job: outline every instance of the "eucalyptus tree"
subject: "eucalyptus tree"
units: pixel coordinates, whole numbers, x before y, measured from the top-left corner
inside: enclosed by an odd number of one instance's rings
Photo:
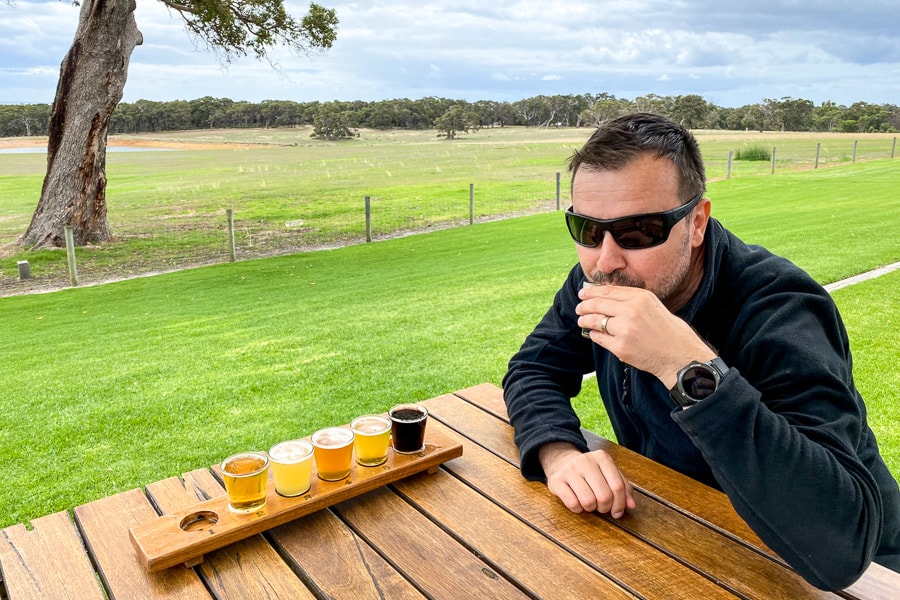
[[[447,111],[436,119],[434,125],[437,130],[443,134],[449,140],[454,139],[458,132],[478,131],[480,127],[478,114],[470,110],[465,106],[461,104],[456,104],[449,107]]]
[[[111,236],[107,223],[106,182],[106,142],[111,115],[122,97],[132,51],[144,41],[134,15],[137,0],[81,0],[79,22],[71,48],[63,59],[49,126],[47,168],[38,204],[28,228],[19,241],[21,245],[37,248],[65,245],[64,227],[71,225],[77,245],[107,241]],[[335,11],[313,3],[299,20],[289,15],[282,0],[159,0],[182,18],[188,32],[204,42],[226,62],[251,54],[262,60],[275,46],[284,46],[301,53],[330,48],[336,38],[338,21]]]

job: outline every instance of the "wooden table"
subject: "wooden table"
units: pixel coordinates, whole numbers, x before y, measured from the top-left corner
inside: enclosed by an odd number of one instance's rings
[[[135,489],[32,521],[32,531],[20,524],[0,531],[1,597],[18,598],[352,598],[615,598],[826,598],[900,598],[900,575],[874,564],[858,583],[838,595],[813,589],[767,549],[733,510],[726,496],[603,439],[587,433],[592,447],[604,447],[615,455],[621,469],[637,488],[637,508],[618,521],[596,514],[572,514],[540,484],[523,480],[518,470],[518,457],[499,388],[484,384],[425,401],[431,415],[428,425],[460,438],[464,455],[445,463],[437,473],[415,475],[212,552],[196,567],[177,566],[152,574],[139,562],[127,534],[130,527],[225,492],[210,470],[202,469]]]

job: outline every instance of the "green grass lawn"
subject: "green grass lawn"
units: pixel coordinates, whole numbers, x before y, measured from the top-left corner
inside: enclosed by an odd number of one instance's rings
[[[212,266],[94,287],[74,288],[48,294],[0,298],[0,451],[4,466],[0,480],[0,527],[214,463],[235,451],[266,448],[283,439],[307,435],[319,426],[346,422],[362,412],[380,412],[397,402],[424,399],[484,381],[499,383],[508,360],[548,306],[576,256],[559,213],[549,213],[348,247]],[[750,243],[760,243],[791,258],[825,283],[900,260],[894,226],[900,213],[895,191],[900,183],[900,161],[885,160],[821,170],[712,182],[713,214]],[[894,398],[898,383],[898,278],[896,273],[835,292],[851,335],[857,381],[869,404],[869,417],[893,473],[900,474],[900,436]],[[588,427],[610,436],[591,384],[575,402]]]

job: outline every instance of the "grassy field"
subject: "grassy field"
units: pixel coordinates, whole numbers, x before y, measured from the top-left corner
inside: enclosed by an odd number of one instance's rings
[[[451,142],[436,137],[434,131],[362,132],[360,138],[337,143],[310,139],[309,128],[183,132],[111,139],[109,144],[148,148],[146,152],[109,152],[108,157],[109,225],[117,240],[101,247],[80,248],[77,253],[80,282],[85,283],[228,260],[225,211],[234,210],[237,254],[244,259],[365,241],[365,196],[371,198],[372,234],[375,239],[469,222],[469,184],[474,184],[475,220],[487,220],[506,214],[545,212],[556,208],[556,173],[561,173],[561,202],[565,208],[569,194],[565,160],[587,137],[588,129],[489,128]],[[32,288],[69,285],[64,251],[23,252],[12,244],[26,230],[39,195],[46,160],[42,154],[0,154],[0,296]],[[821,168],[849,164],[857,141],[859,161],[889,157],[894,135],[702,132],[697,132],[707,163],[711,181],[725,178],[728,152],[749,146],[777,147],[777,174],[811,169],[818,143]],[[732,178],[743,179],[771,173],[770,162],[733,161]],[[17,261],[28,260],[35,279],[28,283],[18,281]],[[15,145],[16,140],[0,140],[7,145]],[[154,152],[160,147],[180,150]]]
[[[282,439],[306,435],[321,425],[347,422],[358,413],[384,410],[398,401],[424,399],[484,381],[499,383],[508,359],[546,309],[576,255],[559,214],[554,212],[327,250],[228,263],[99,286],[68,289],[54,293],[0,298],[0,451],[4,465],[0,481],[0,527],[214,463],[233,451],[265,448]],[[745,239],[787,256],[825,283],[900,260],[894,224],[900,215],[900,161],[879,160],[838,167],[714,181],[710,185],[714,216]],[[835,292],[850,333],[858,384],[868,403],[870,420],[893,474],[900,475],[900,408],[895,403],[900,357],[900,273],[896,273]],[[586,426],[611,436],[592,384],[575,401]],[[141,181],[131,181],[133,206],[117,218],[142,222],[130,212],[160,211],[150,190],[139,203]],[[136,170],[145,156],[157,171],[163,152],[126,156]],[[189,151],[199,162],[204,151]]]

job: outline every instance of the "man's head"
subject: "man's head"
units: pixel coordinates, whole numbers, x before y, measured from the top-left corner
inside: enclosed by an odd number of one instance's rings
[[[624,116],[601,126],[571,159],[573,205],[566,216],[584,273],[595,283],[641,287],[653,291],[673,312],[685,304],[696,289],[702,276],[702,249],[711,205],[703,195],[705,184],[704,168],[696,141],[687,131],[663,117],[642,113]]]
[[[649,113],[633,113],[612,120],[600,126],[583,146],[571,156],[569,166],[573,181],[579,169],[606,170],[618,170],[640,155],[649,153],[657,157],[671,160],[680,175],[680,196],[683,203],[705,192],[705,170],[697,141],[690,132],[662,116]]]

